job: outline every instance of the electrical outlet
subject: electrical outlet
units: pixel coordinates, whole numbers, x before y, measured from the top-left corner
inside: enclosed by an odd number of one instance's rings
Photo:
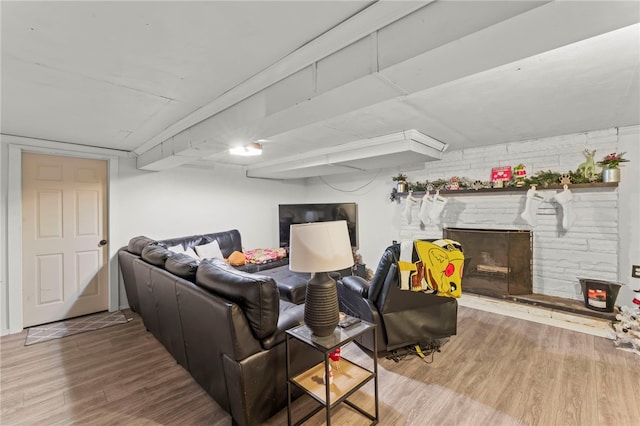
[[[635,278],[640,278],[640,265],[632,265],[632,277]]]

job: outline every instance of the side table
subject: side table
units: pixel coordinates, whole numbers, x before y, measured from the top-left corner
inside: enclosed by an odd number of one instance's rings
[[[286,337],[287,412],[289,426],[292,424],[291,408],[292,402],[291,396],[292,386],[296,386],[317,401],[321,405],[294,424],[298,425],[303,423],[325,407],[326,411],[326,424],[331,425],[331,410],[341,403],[345,403],[372,421],[371,425],[377,424],[379,419],[378,396],[377,345],[375,325],[361,320],[357,325],[344,329],[337,326],[332,335],[324,337],[315,336],[307,326],[303,325],[287,330]],[[372,370],[341,357],[339,363],[340,367],[333,369],[333,383],[323,383],[323,377],[329,377],[329,354],[335,350],[367,332],[373,333],[374,341],[374,347],[372,363]],[[290,373],[290,342],[292,338],[311,346],[324,354],[324,361],[293,377]],[[374,380],[374,394],[375,414],[373,415],[346,399],[371,380]]]

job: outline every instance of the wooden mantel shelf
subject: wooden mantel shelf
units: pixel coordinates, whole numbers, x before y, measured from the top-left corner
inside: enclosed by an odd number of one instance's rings
[[[525,187],[488,188],[486,188],[476,190],[474,189],[448,190],[441,190],[440,195],[456,195],[460,196],[471,195],[495,195],[503,193],[520,192],[525,192],[531,187]],[[618,182],[596,182],[598,183],[572,184],[568,185],[568,190],[580,190],[606,188],[614,188],[618,187]],[[542,186],[537,186],[537,190],[561,190],[565,187],[562,185],[551,185],[546,187]],[[409,193],[407,192],[396,192],[395,195],[398,198],[406,197]],[[427,191],[413,191],[414,197],[423,196]]]

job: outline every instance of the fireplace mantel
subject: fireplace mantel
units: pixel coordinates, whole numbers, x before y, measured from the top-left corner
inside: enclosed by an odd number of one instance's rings
[[[481,189],[441,190],[438,192],[442,195],[466,196],[471,195],[497,195],[502,193],[525,192],[530,188],[526,187],[487,188]],[[567,186],[569,190],[612,189],[618,188],[618,182],[595,182],[597,183],[577,184],[571,184]],[[537,190],[561,190],[565,187],[562,185],[551,185],[546,187],[538,185]],[[399,203],[401,198],[408,196],[409,192],[395,192],[395,200]],[[412,191],[412,194],[417,197],[426,195],[426,191]]]

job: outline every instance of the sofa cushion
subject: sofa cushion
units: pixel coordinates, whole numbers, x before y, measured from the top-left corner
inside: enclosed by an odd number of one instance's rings
[[[224,257],[220,249],[219,243],[215,240],[212,242],[196,246],[195,249],[196,252],[200,258],[205,259],[213,258],[224,259]]]
[[[175,253],[184,253],[185,251],[184,246],[183,248],[182,244],[178,244],[174,246],[167,247],[167,249]]]
[[[242,251],[242,243],[240,233],[236,228],[231,230],[214,233],[207,234],[203,235],[203,241],[199,244],[203,244],[206,242],[217,241],[219,245],[221,252],[226,259],[233,251]]]
[[[147,245],[142,251],[141,255],[142,259],[151,264],[157,266],[164,268],[165,262],[169,257],[175,254],[164,247],[159,245]]]
[[[156,241],[145,236],[137,236],[130,239],[127,249],[132,254],[140,255],[145,247],[149,245],[157,244]]]
[[[304,305],[298,305],[285,301],[280,300],[279,317],[276,332],[267,338],[262,340],[262,345],[264,349],[269,349],[285,341],[286,335],[286,331],[304,323]]]
[[[164,266],[167,271],[192,282],[195,282],[196,271],[200,263],[200,259],[195,259],[184,253],[178,253],[167,258]]]
[[[200,260],[200,258],[192,247],[188,247],[184,252],[184,253],[193,259]]]
[[[256,338],[262,340],[276,331],[279,314],[279,293],[273,278],[260,275],[251,274],[236,270],[221,259],[209,259],[202,261],[196,272],[196,284],[240,306],[243,311]]]
[[[278,288],[281,299],[283,299],[296,304],[302,304],[305,300],[307,282],[310,278],[311,274],[308,273],[294,272],[289,269],[288,265],[266,270],[260,272],[260,274],[273,278]]]

